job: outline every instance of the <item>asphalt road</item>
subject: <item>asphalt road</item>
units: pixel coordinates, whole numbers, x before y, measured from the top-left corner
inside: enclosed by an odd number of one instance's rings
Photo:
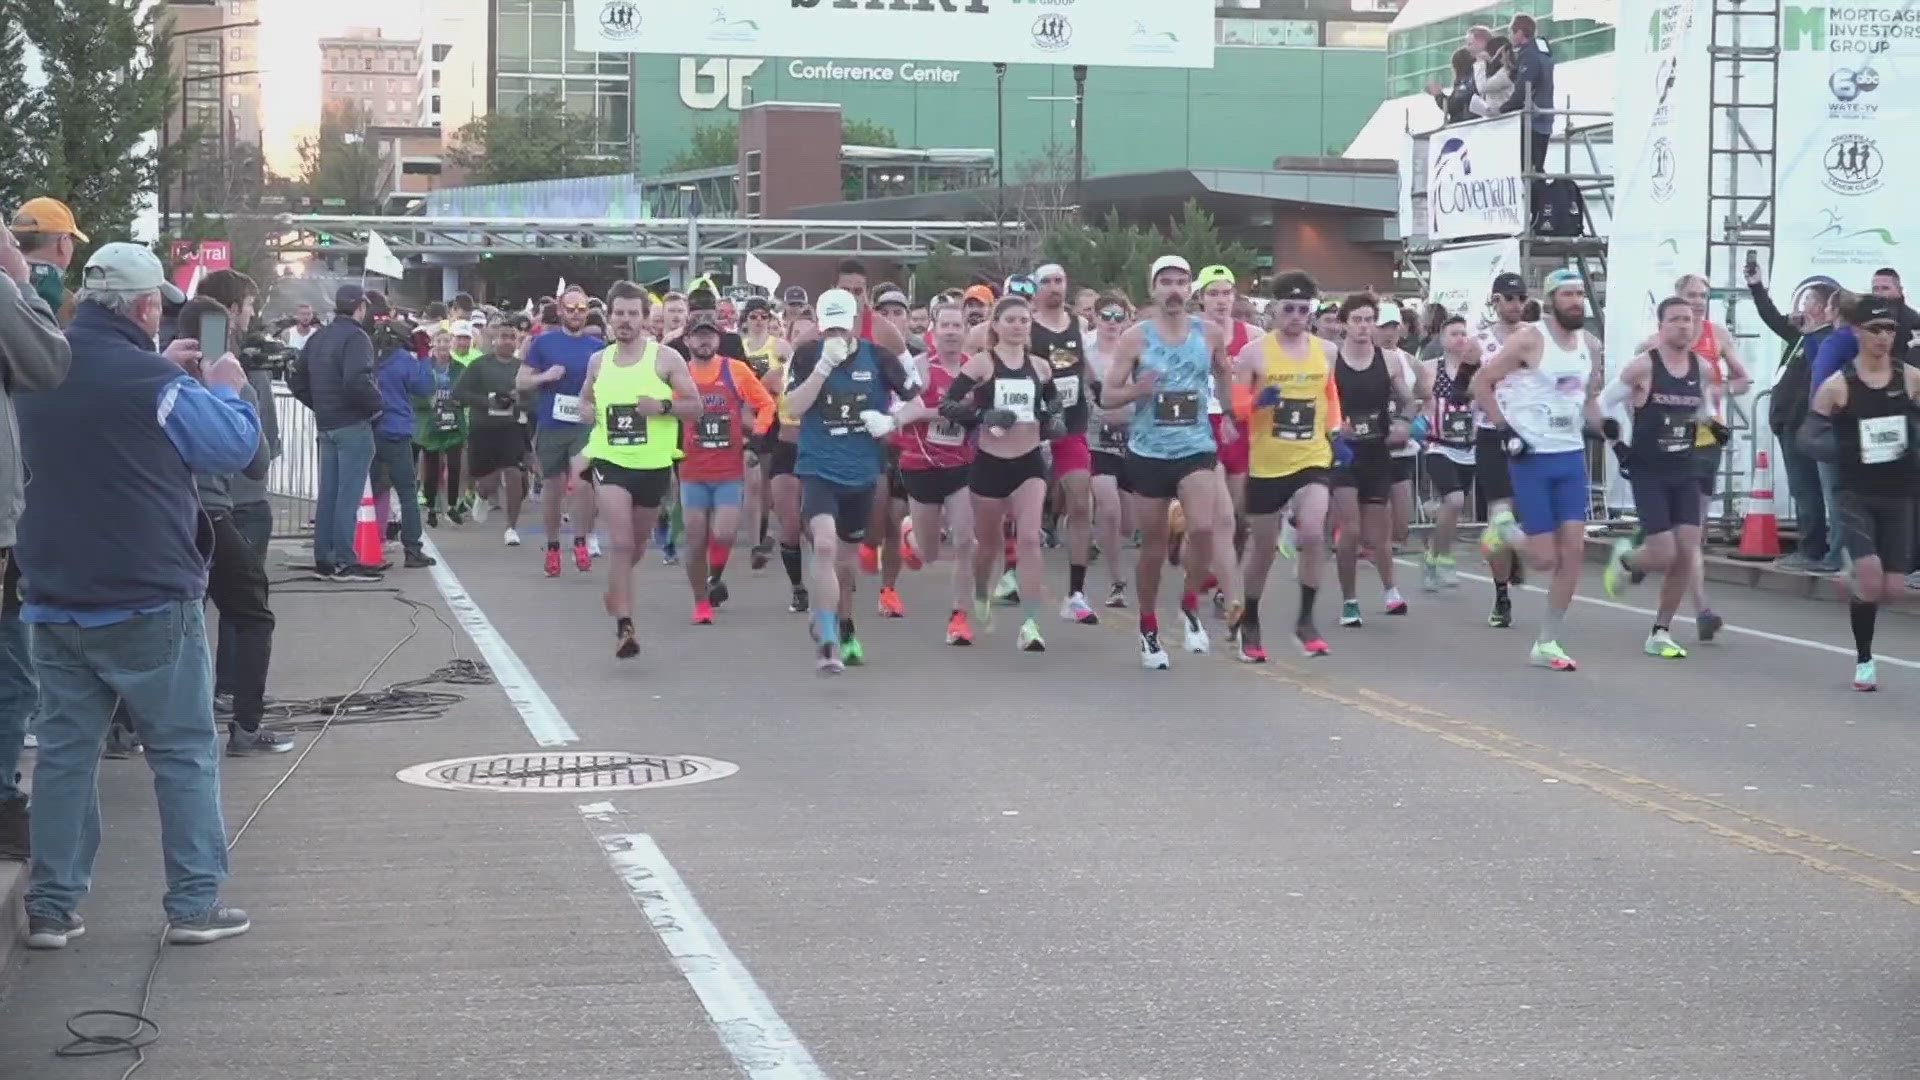
[[[1724,588],[1715,601],[1734,629],[1680,663],[1641,656],[1652,584],[1616,605],[1577,603],[1563,641],[1583,665],[1571,676],[1529,669],[1524,659],[1542,597],[1523,593],[1514,630],[1486,628],[1487,585],[1412,599],[1412,615],[1389,620],[1366,585],[1367,626],[1342,631],[1321,599],[1333,656],[1253,667],[1177,654],[1168,674],[1138,668],[1129,617],[1085,629],[1047,618],[1048,653],[1018,654],[1008,619],[970,651],[942,646],[944,571],[907,576],[908,620],[860,619],[869,667],[818,679],[777,565],[758,578],[736,561],[732,600],[711,629],[687,626],[685,580],[650,556],[640,578],[642,658],[616,663],[598,575],[540,576],[537,547],[500,548],[496,523],[435,534],[453,575],[396,574],[409,597],[493,628],[528,674],[507,693],[473,686],[442,720],[335,726],[260,813],[236,850],[229,898],[255,912],[253,934],[206,948],[167,950],[148,1011],[165,1030],[141,1078],[465,1077],[1068,1078],[1896,1078],[1920,1076],[1920,718],[1920,626],[1883,617],[1881,693],[1853,694],[1844,611],[1837,606]],[[108,832],[84,940],[17,965],[0,999],[0,1078],[118,1077],[126,1061],[54,1061],[64,1016],[83,1007],[133,1008],[153,953],[159,876],[145,773],[137,760],[103,766]],[[348,691],[416,621],[422,627],[373,678],[373,686],[421,675],[476,644],[381,594],[346,596],[281,593],[275,693],[294,697]],[[396,784],[402,767],[462,755],[534,753],[560,724],[583,750],[702,755],[739,766],[715,782],[631,792],[459,793]],[[227,763],[230,831],[293,762],[285,758]],[[1276,570],[1267,621],[1284,625],[1293,590]]]

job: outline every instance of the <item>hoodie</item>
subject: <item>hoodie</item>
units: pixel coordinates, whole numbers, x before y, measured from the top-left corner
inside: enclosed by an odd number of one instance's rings
[[[0,273],[0,549],[14,546],[16,526],[24,504],[25,479],[12,395],[27,391],[51,390],[64,382],[72,362],[68,340],[62,335],[53,311],[38,293],[24,288],[4,273]]]
[[[383,408],[374,421],[374,433],[379,439],[412,441],[414,428],[413,399],[434,396],[436,383],[430,363],[415,356],[403,347],[392,351],[375,366],[374,377]]]

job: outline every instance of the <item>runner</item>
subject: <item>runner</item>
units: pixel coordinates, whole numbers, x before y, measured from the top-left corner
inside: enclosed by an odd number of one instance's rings
[[[546,540],[544,566],[548,578],[561,574],[561,533],[565,496],[573,496],[573,558],[579,572],[589,572],[595,544],[590,545],[595,509],[594,495],[581,481],[585,448],[591,429],[580,410],[580,395],[591,359],[602,345],[583,332],[589,308],[585,291],[575,285],[567,289],[559,302],[561,323],[559,330],[543,333],[528,346],[523,366],[516,379],[516,389],[522,392],[536,391],[534,451],[540,477],[545,481],[542,514]]]
[[[968,484],[976,452],[970,432],[962,424],[940,415],[940,406],[967,358],[962,348],[966,333],[965,314],[958,303],[936,304],[932,312],[933,350],[919,358],[922,393],[905,404],[896,417],[900,425],[900,475],[911,509],[903,542],[917,552],[924,566],[940,559],[943,529],[952,539],[952,606],[945,639],[949,646],[971,646],[973,634],[965,612],[972,594],[975,535],[972,494]]]
[[[1322,303],[1315,317],[1316,334],[1323,339],[1338,344],[1343,342],[1346,329],[1340,318],[1338,302],[1329,300]]]
[[[1425,382],[1433,394],[1428,418],[1431,435],[1426,448],[1426,470],[1434,501],[1432,513],[1434,523],[1424,558],[1423,587],[1428,591],[1459,588],[1454,546],[1459,519],[1475,481],[1476,463],[1475,437],[1477,415],[1472,403],[1470,382],[1482,354],[1461,316],[1451,315],[1444,320],[1437,335],[1442,352],[1439,358],[1425,362]]]
[[[445,508],[450,524],[461,525],[466,520],[459,501],[462,489],[461,462],[468,433],[466,410],[452,395],[452,388],[466,365],[453,354],[454,335],[444,330],[432,334],[428,358],[434,382],[433,395],[415,401],[413,442],[417,452],[422,494],[427,510],[426,525],[437,529],[443,505],[441,498],[444,478]]]
[[[894,438],[888,442],[886,464],[874,501],[874,515],[868,530],[868,542],[861,546],[860,557],[863,573],[880,573],[881,587],[877,603],[877,613],[883,618],[904,618],[905,610],[896,588],[903,565],[918,570],[921,562],[910,547],[902,542],[902,529],[908,513],[907,491],[898,471],[901,447],[897,430]],[[877,317],[874,325],[889,324],[908,348],[901,356],[907,361],[920,354],[920,341],[908,333],[908,303],[904,293],[890,283],[883,283],[876,293],[874,311]],[[874,537],[881,538],[878,546],[873,543]]]
[[[507,524],[502,541],[508,546],[520,546],[521,540],[517,528],[527,486],[524,464],[528,439],[522,422],[521,395],[515,389],[521,332],[509,321],[503,320],[490,327],[492,354],[469,365],[452,388],[453,399],[467,405],[470,428],[467,446],[468,470],[478,496],[472,509],[475,524],[485,524],[503,485]]]
[[[1137,568],[1141,663],[1147,669],[1166,670],[1171,664],[1159,641],[1156,602],[1161,569],[1167,558],[1170,526],[1169,503],[1178,497],[1186,513],[1185,584],[1181,599],[1187,650],[1206,654],[1211,644],[1198,616],[1198,594],[1212,559],[1221,490],[1214,472],[1217,459],[1213,433],[1202,420],[1216,388],[1232,385],[1223,332],[1185,310],[1191,291],[1191,268],[1184,258],[1168,254],[1153,262],[1148,279],[1154,305],[1153,317],[1127,330],[1118,344],[1108,367],[1100,404],[1109,409],[1131,405],[1126,469],[1136,500],[1143,541]],[[1237,435],[1230,417],[1220,425],[1223,436]]]
[[[766,298],[750,297],[743,306],[743,347],[749,367],[771,394],[784,385],[784,367],[791,354],[791,345],[773,333],[777,322]],[[765,567],[772,553],[768,510],[771,500],[771,455],[756,449],[748,451],[746,497],[743,504],[748,533],[755,541],[751,554],[751,569],[758,571]],[[755,443],[763,449],[770,444],[773,433],[767,432]],[[776,378],[775,368],[782,369]]]
[[[1041,444],[1046,435],[1058,437],[1065,427],[1053,378],[1052,363],[1032,351],[1030,302],[1022,296],[1010,295],[997,302],[988,324],[988,351],[969,355],[946,393],[940,410],[943,418],[976,428],[978,444],[969,475],[975,521],[974,580],[974,613],[983,632],[991,630],[994,604],[989,592],[994,562],[1010,517],[1023,567],[1019,582],[1023,619],[1017,640],[1021,651],[1038,652],[1046,648],[1034,614],[1044,592],[1040,546],[1040,527],[1046,492],[1046,469]]]
[[[1577,667],[1558,642],[1578,581],[1583,558],[1588,500],[1583,415],[1598,424],[1596,397],[1604,379],[1600,344],[1584,327],[1586,293],[1581,277],[1571,270],[1557,270],[1546,281],[1547,319],[1518,328],[1476,375],[1472,385],[1477,402],[1498,433],[1496,443],[1504,450],[1513,487],[1513,502],[1532,567],[1553,573],[1544,620],[1530,655],[1532,665],[1570,673]],[[1495,534],[1495,552],[1512,545],[1511,537]],[[1484,474],[1488,454],[1478,456]]]
[[[1064,267],[1051,263],[1035,270],[1036,298],[1031,314],[1031,351],[1049,362],[1051,382],[1067,434],[1051,441],[1052,480],[1058,484],[1063,501],[1069,566],[1069,585],[1060,615],[1065,620],[1095,626],[1099,618],[1085,597],[1085,582],[1092,536],[1091,455],[1088,434],[1090,406],[1088,396],[1091,376],[1080,318],[1067,308],[1067,279]],[[1118,548],[1111,550],[1110,559],[1118,560]]]
[[[766,434],[774,422],[775,402],[746,362],[717,354],[722,335],[716,311],[697,308],[690,312],[685,335],[687,369],[698,396],[700,411],[685,421],[680,437],[684,455],[677,471],[687,550],[685,568],[694,599],[692,620],[695,625],[712,624],[714,607],[729,599],[722,577],[738,531],[746,478],[745,447],[750,434]],[[751,424],[745,412],[751,408]]]
[[[1481,520],[1487,522],[1481,533],[1481,550],[1494,583],[1495,599],[1488,621],[1494,628],[1508,628],[1513,621],[1509,584],[1520,584],[1519,530],[1512,511],[1513,492],[1507,458],[1497,428],[1476,405],[1479,418],[1475,446],[1475,482]],[[1482,357],[1472,370],[1461,370],[1470,388],[1474,377],[1520,327],[1529,302],[1525,281],[1516,273],[1502,273],[1495,278],[1489,299],[1496,320],[1477,335]]]
[[[1409,437],[1404,444],[1391,450],[1392,484],[1389,495],[1390,541],[1396,552],[1410,537],[1414,482],[1421,448],[1428,430],[1425,410],[1432,397],[1431,383],[1426,370],[1406,351],[1401,348],[1404,313],[1399,304],[1382,298],[1373,339],[1390,365],[1398,365],[1404,384],[1412,391],[1415,400],[1412,413],[1396,414],[1412,417]]]
[[[1107,377],[1108,365],[1133,317],[1130,301],[1116,291],[1099,297],[1095,306],[1094,334],[1087,344],[1088,391],[1091,409],[1089,428],[1090,465],[1094,532],[1108,572],[1109,586],[1104,606],[1115,609],[1125,609],[1127,588],[1121,544],[1132,490],[1126,476],[1125,460],[1131,409],[1101,409],[1099,389]]]
[[[1392,449],[1408,439],[1408,423],[1398,418],[1412,415],[1414,397],[1398,365],[1390,362],[1372,336],[1380,301],[1367,292],[1349,295],[1338,310],[1346,331],[1334,372],[1342,411],[1341,435],[1352,460],[1337,462],[1331,476],[1336,538],[1336,567],[1343,599],[1340,622],[1343,627],[1363,626],[1357,591],[1357,567],[1361,546],[1368,548],[1381,582],[1385,613],[1396,616],[1408,614],[1408,605],[1394,583],[1394,569],[1388,505],[1393,481]]]
[[[1219,475],[1226,498],[1215,524],[1216,538],[1232,537],[1232,543],[1216,542],[1212,566],[1208,567],[1214,580],[1215,611],[1228,623],[1230,638],[1244,608],[1239,559],[1246,541],[1245,497],[1250,443],[1248,431],[1237,425],[1238,439],[1222,440],[1218,429],[1228,415],[1245,416],[1249,408],[1248,401],[1235,396],[1244,393],[1230,386],[1209,406],[1209,421],[1219,448]],[[1249,342],[1261,336],[1261,330],[1237,318],[1234,313],[1238,300],[1236,280],[1231,270],[1222,264],[1201,268],[1194,281],[1201,315],[1226,335],[1229,361],[1237,357]]]
[[[1632,359],[1599,398],[1604,413],[1626,403],[1631,405],[1631,448],[1626,461],[1642,536],[1639,546],[1624,538],[1616,540],[1602,579],[1608,596],[1618,597],[1628,576],[1665,570],[1653,627],[1644,647],[1647,654],[1667,659],[1683,659],[1687,652],[1671,638],[1671,624],[1693,572],[1700,543],[1702,509],[1695,456],[1695,433],[1711,415],[1701,357],[1690,348],[1698,336],[1695,309],[1682,297],[1662,300],[1656,315],[1660,328],[1653,347]],[[1609,442],[1614,441],[1613,422],[1604,421]]]
[[[801,421],[792,414],[786,395],[793,382],[790,353],[788,361],[770,370],[768,375],[777,405],[775,435],[768,457],[769,486],[777,525],[781,560],[790,584],[789,612],[802,613],[809,611],[809,595],[803,581],[802,542],[804,523],[801,517],[801,484],[795,472]],[[796,336],[795,351],[804,343],[818,339],[810,311],[794,317],[788,331]]]
[[[887,410],[890,395],[910,396],[914,378],[892,350],[857,338],[861,313],[857,298],[842,288],[823,293],[817,308],[821,338],[796,348],[788,373],[787,409],[800,419],[795,471],[803,487],[800,513],[812,542],[814,588],[836,607],[815,611],[810,630],[817,649],[817,666],[823,674],[839,673],[845,664],[862,664],[865,651],[856,636],[852,616],[855,552],[871,518],[874,490],[884,464],[884,440],[895,425]]]
[[[1915,418],[1920,412],[1920,368],[1896,363],[1891,350],[1899,329],[1900,308],[1883,296],[1861,296],[1847,314],[1858,335],[1859,354],[1818,387],[1799,440],[1812,457],[1836,465],[1838,476],[1833,522],[1850,568],[1850,618],[1858,658],[1852,686],[1861,692],[1878,689],[1872,646],[1879,601],[1904,596],[1904,575],[1914,569],[1916,489],[1920,484]]]
[[[1235,358],[1235,401],[1244,387],[1248,427],[1251,433],[1247,491],[1250,537],[1245,558],[1246,602],[1239,628],[1237,657],[1246,663],[1266,661],[1261,631],[1260,606],[1285,513],[1298,522],[1300,596],[1294,633],[1307,657],[1326,656],[1329,648],[1314,624],[1314,603],[1320,583],[1334,437],[1343,427],[1332,346],[1310,333],[1318,285],[1304,272],[1290,271],[1273,279],[1275,330],[1246,345]]]
[[[963,310],[967,324],[970,328],[979,326],[985,322],[989,311],[997,300],[992,287],[984,284],[974,284],[965,289],[962,295]]]
[[[655,517],[668,490],[681,421],[701,415],[701,398],[683,358],[673,350],[641,336],[648,316],[646,292],[629,282],[619,282],[609,290],[610,314],[615,343],[592,356],[577,405],[591,432],[584,450],[597,500],[608,526],[613,552],[607,563],[608,585],[604,598],[606,612],[616,620],[616,657],[627,660],[639,654],[632,616],[632,568],[651,534]]]

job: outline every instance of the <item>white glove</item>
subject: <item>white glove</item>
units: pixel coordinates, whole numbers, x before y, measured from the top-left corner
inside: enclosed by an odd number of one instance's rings
[[[884,438],[893,432],[897,426],[893,417],[886,413],[870,409],[862,411],[859,415],[862,422],[870,436],[876,439]]]
[[[819,365],[825,372],[831,372],[847,359],[851,352],[851,344],[847,338],[828,338],[822,344],[821,356]]]

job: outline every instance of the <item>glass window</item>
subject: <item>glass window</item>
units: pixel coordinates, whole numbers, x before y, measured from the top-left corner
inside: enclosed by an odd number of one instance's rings
[[[451,51],[452,46],[445,44],[436,44],[431,47],[431,52],[432,60],[436,63],[442,62],[446,60]]]
[[[530,39],[530,22],[523,13],[516,17],[509,17],[503,10],[495,40],[499,65],[502,71],[524,72],[527,68],[531,48]]]
[[[440,114],[442,110],[441,97],[435,93],[430,99],[430,113],[436,116]]]
[[[1330,20],[1325,23],[1326,45],[1332,47],[1381,49],[1385,47],[1387,24],[1379,22],[1355,22]]]
[[[437,88],[441,85],[442,72],[436,68],[431,72],[430,81],[432,87]]]
[[[537,15],[532,19],[531,32],[530,70],[537,72],[561,72],[566,49],[565,42],[565,23],[563,18]]]

